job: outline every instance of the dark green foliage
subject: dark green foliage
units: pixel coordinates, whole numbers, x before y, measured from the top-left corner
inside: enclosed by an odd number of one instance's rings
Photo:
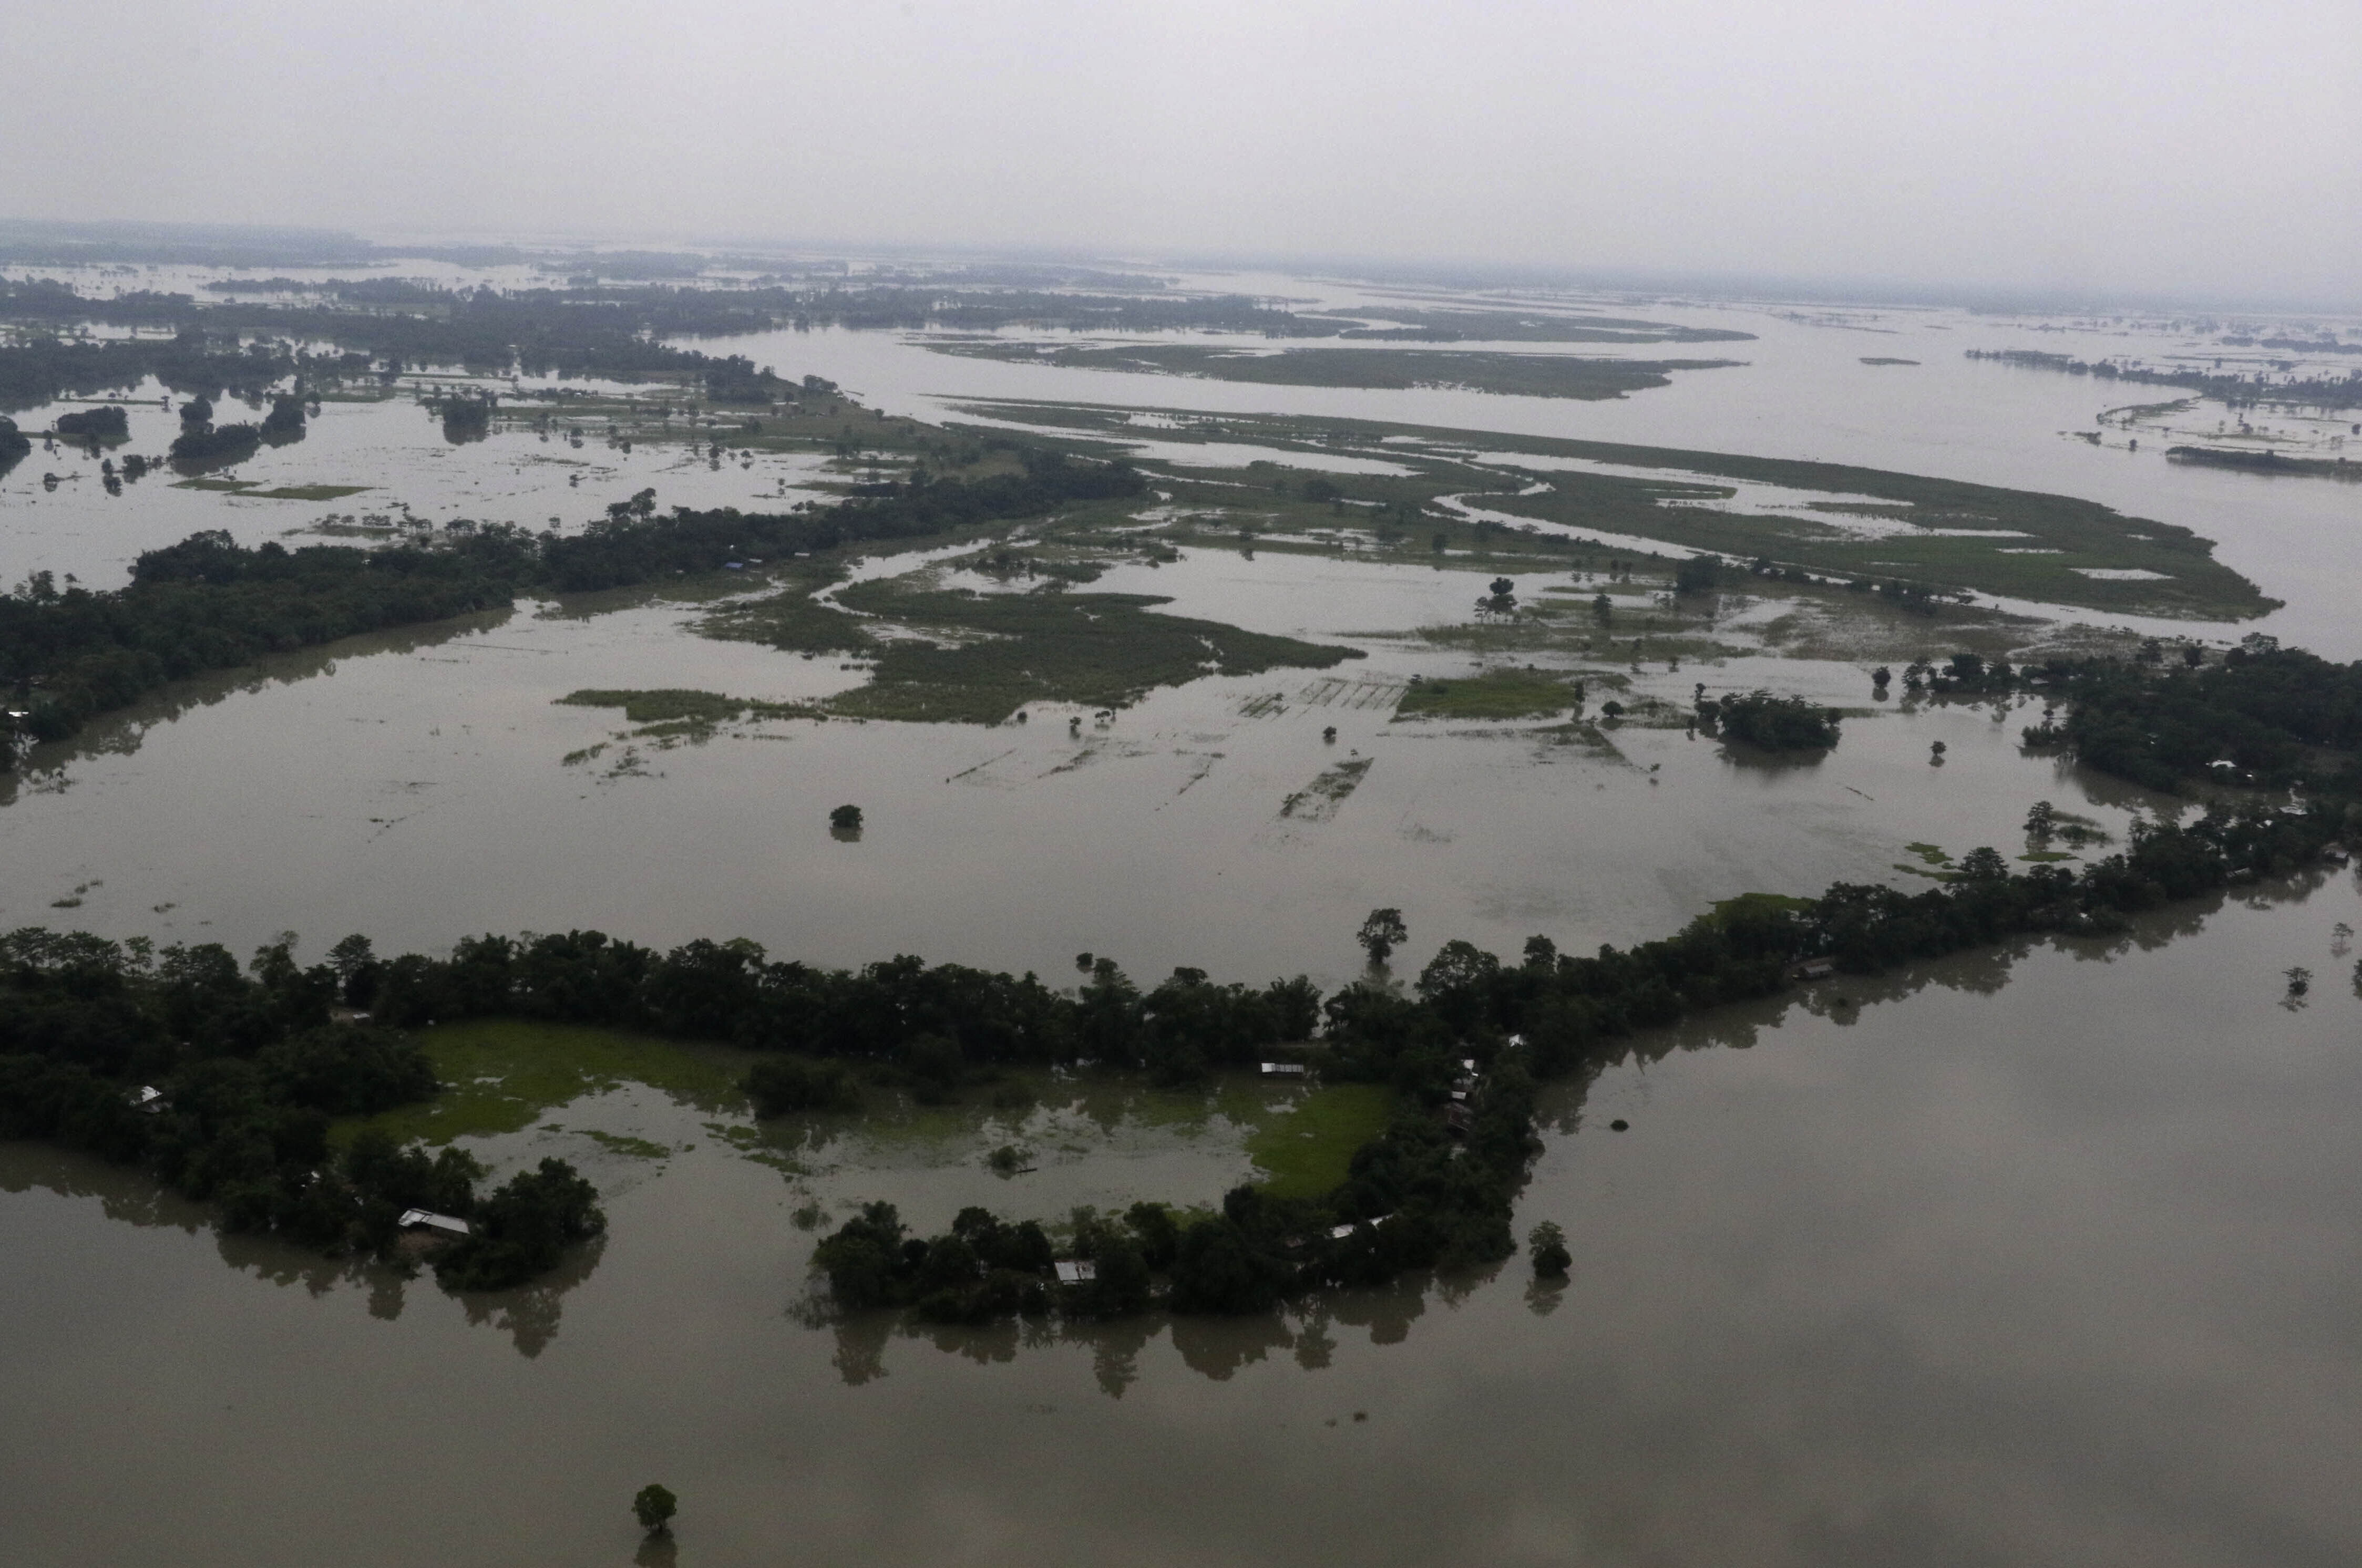
[[[832,809],[829,817],[831,826],[841,831],[856,831],[863,826],[863,812],[857,805],[843,804]]]
[[[441,400],[433,405],[440,419],[445,438],[454,444],[484,439],[489,435],[497,400],[491,393],[477,396],[455,395]]]
[[[1684,595],[1712,591],[1721,580],[1724,565],[1720,558],[1712,555],[1699,555],[1683,560],[1676,566],[1673,578],[1675,593]]]
[[[13,420],[0,415],[0,474],[4,474],[16,464],[28,455],[31,449],[30,441],[19,430]]]
[[[2087,764],[2169,792],[2200,780],[2286,787],[2301,784],[2345,795],[2362,793],[2354,754],[2362,745],[2362,663],[2338,666],[2304,651],[2278,649],[2266,639],[2251,639],[2219,664],[2170,669],[2095,663],[2079,668],[2066,683],[2070,712],[2058,731],[2028,738],[2062,740]]]
[[[1131,497],[1144,491],[1144,481],[1128,464],[1090,462],[1028,449],[1022,472],[974,480],[917,478],[874,487],[878,493],[860,495],[833,507],[804,506],[785,513],[746,513],[729,508],[701,513],[678,507],[669,518],[637,520],[610,516],[578,536],[545,541],[541,565],[549,585],[563,591],[593,590],[636,583],[672,572],[714,570],[750,555],[771,559],[855,543],[919,537],[959,528],[1043,514],[1067,502]]]
[[[1824,750],[1835,745],[1839,738],[1838,712],[1807,702],[1802,696],[1777,697],[1760,690],[1742,696],[1733,695],[1701,701],[1697,707],[1702,721],[1726,736],[1767,751]]]
[[[907,1237],[893,1205],[873,1202],[816,1248],[813,1264],[826,1275],[839,1305],[856,1309],[887,1306],[915,1306],[922,1318],[943,1322],[977,1322],[1048,1307],[1048,1273],[1054,1255],[1046,1234],[1032,1221],[1007,1225],[978,1207],[961,1210],[949,1232],[927,1242]]]
[[[644,1530],[653,1534],[667,1530],[678,1509],[677,1498],[671,1491],[661,1485],[651,1484],[645,1486],[635,1495],[633,1504],[635,1517]]]
[[[136,558],[130,585],[116,592],[56,591],[40,582],[0,599],[0,685],[14,690],[34,684],[26,728],[38,740],[62,740],[95,713],[124,705],[167,681],[380,627],[425,622],[506,602],[531,561],[531,541],[503,529],[487,529],[431,547],[407,546],[374,550],[325,545],[291,551],[272,541],[252,549],[237,545],[226,532],[206,532]]]
[[[256,1057],[273,1094],[288,1102],[333,1116],[366,1115],[433,1098],[438,1086],[424,1051],[410,1037],[387,1029],[333,1022],[265,1045]]]
[[[293,395],[282,395],[274,398],[271,410],[259,427],[260,439],[277,446],[302,439],[307,432],[306,414],[301,397]]]
[[[516,1175],[475,1207],[472,1233],[446,1246],[435,1261],[437,1278],[447,1288],[458,1290],[503,1289],[518,1286],[555,1267],[565,1250],[604,1231],[605,1219],[593,1187],[564,1161],[545,1157],[535,1170]]]
[[[60,415],[53,421],[53,429],[61,436],[99,440],[121,440],[128,437],[127,414],[120,405],[83,410]]]
[[[748,1073],[744,1086],[759,1116],[772,1117],[797,1112],[821,1110],[850,1111],[859,1110],[862,1101],[859,1085],[844,1064],[782,1055],[758,1063]]]
[[[169,457],[177,467],[191,471],[235,464],[256,453],[263,437],[258,426],[240,423],[213,428],[189,427],[170,445]]]
[[[1529,1240],[1529,1254],[1537,1278],[1551,1279],[1564,1278],[1573,1259],[1566,1244],[1562,1229],[1552,1221],[1543,1221],[1533,1228]]]
[[[1033,701],[1051,701],[1113,707],[1129,703],[1156,686],[1213,674],[1249,674],[1277,667],[1325,668],[1361,655],[1355,650],[1165,613],[1154,608],[1169,602],[1148,595],[1037,591],[982,594],[962,590],[914,592],[898,584],[870,581],[845,590],[837,598],[848,609],[889,613],[898,620],[955,634],[949,647],[919,637],[895,638],[877,646],[873,681],[833,702],[833,711],[862,716],[937,722],[999,723]]]
[[[416,1206],[464,1216],[474,1207],[475,1164],[461,1153],[398,1149],[381,1136],[359,1138],[341,1162],[329,1161],[326,1136],[330,1116],[367,1113],[430,1098],[437,1088],[423,1050],[393,1031],[329,1022],[326,1011],[337,982],[331,966],[297,967],[283,944],[262,949],[247,973],[219,946],[175,947],[158,955],[91,936],[24,930],[0,939],[0,1137],[42,1138],[148,1168],[174,1190],[215,1204],[224,1229],[271,1232],[324,1250],[377,1250],[391,1243],[400,1211]],[[144,1085],[163,1092],[158,1109],[135,1110],[132,1099]]]
[[[1395,908],[1373,909],[1356,933],[1356,941],[1364,950],[1372,966],[1384,966],[1396,946],[1407,940],[1407,931],[1400,911]]]

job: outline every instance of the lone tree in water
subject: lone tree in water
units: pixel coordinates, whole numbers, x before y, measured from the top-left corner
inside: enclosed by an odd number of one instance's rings
[[[1373,910],[1358,930],[1356,940],[1364,948],[1373,967],[1384,966],[1396,947],[1407,940],[1407,932],[1400,911],[1393,907]]]
[[[634,1512],[642,1528],[650,1534],[668,1533],[669,1522],[677,1512],[677,1498],[669,1489],[658,1484],[648,1484],[638,1492],[633,1502]]]
[[[1529,1234],[1529,1250],[1535,1275],[1540,1278],[1561,1278],[1566,1275],[1573,1262],[1562,1227],[1551,1221],[1542,1221]]]
[[[832,810],[829,821],[833,829],[857,831],[863,826],[863,812],[857,805],[844,804]]]

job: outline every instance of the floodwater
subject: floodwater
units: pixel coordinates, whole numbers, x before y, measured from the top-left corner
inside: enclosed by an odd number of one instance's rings
[[[2025,349],[2168,364],[2175,348],[2213,336],[2167,330],[2167,320],[1989,316],[1964,310],[1902,307],[1837,310],[1737,303],[1708,304],[1625,298],[1587,302],[1655,321],[1754,332],[1758,341],[1694,346],[1745,363],[1738,368],[1674,372],[1671,385],[1600,402],[1494,395],[1437,388],[1394,391],[1242,384],[1180,377],[1017,364],[928,352],[923,334],[784,332],[716,340],[708,351],[742,353],[833,380],[889,413],[944,418],[952,405],[981,399],[1031,399],[1182,410],[1322,415],[1851,464],[2092,499],[2129,514],[2185,525],[2217,543],[2216,557],[2288,605],[2262,621],[2187,629],[2214,636],[2259,630],[2338,658],[2362,657],[2362,626],[2350,613],[2362,583],[2362,489],[2328,480],[2263,477],[2172,464],[2163,452],[2176,439],[2222,444],[2209,431],[2224,410],[2203,403],[2180,422],[2197,425],[2171,436],[2098,424],[2098,415],[2135,405],[2171,403],[2180,390],[1966,359],[1964,350]],[[1304,301],[1302,310],[1385,303],[1385,293],[1331,282],[1244,274],[1190,276],[1188,285]],[[1468,342],[1449,348],[1663,359],[1666,346]],[[2281,449],[2327,456],[2328,425],[2295,415],[2257,414],[2255,423],[2309,443]],[[2242,369],[2268,360],[2314,366],[2301,356],[2217,348]],[[1156,342],[1236,342],[1214,336],[1164,335]],[[1917,365],[1863,365],[1863,358],[1915,359]]]
[[[1577,1256],[1570,1285],[1537,1290],[1521,1263],[1253,1320],[903,1333],[887,1320],[814,1321],[795,1202],[897,1193],[924,1226],[980,1194],[1023,1214],[1029,1177],[911,1184],[908,1157],[791,1178],[702,1133],[703,1113],[640,1103],[633,1128],[697,1147],[610,1191],[611,1235],[596,1254],[538,1290],[467,1301],[204,1231],[199,1216],[127,1175],[37,1147],[0,1149],[0,1375],[11,1395],[0,1443],[12,1555],[50,1566],[633,1562],[628,1496],[651,1479],[679,1494],[679,1563],[1656,1563],[1774,1568],[2047,1562],[2177,1568],[2350,1563],[2362,1550],[2350,1458],[2362,1439],[2362,1251],[2355,1246],[2362,1057],[2334,925],[2362,922],[2362,898],[2344,881],[2168,917],[2133,941],[1978,955],[1716,1019],[1662,1038],[1559,1108],[1518,1223],[1562,1222]],[[2301,963],[2326,977],[2303,1007],[2283,1006],[2280,970]]]
[[[0,1514],[8,1556],[46,1564],[629,1562],[627,1499],[649,1479],[681,1494],[680,1564],[1319,1562],[1735,1564],[2331,1564],[2359,1558],[2356,1137],[2362,1066],[2340,922],[2362,925],[2362,896],[2344,878],[2158,919],[2135,941],[1985,955],[1702,1021],[1562,1099],[1518,1221],[1565,1224],[1579,1258],[1571,1286],[1537,1292],[1520,1263],[1253,1320],[918,1334],[815,1317],[797,1210],[888,1197],[929,1228],[968,1201],[1041,1217],[1143,1197],[1202,1203],[1248,1174],[1252,1105],[1197,1117],[1051,1084],[1042,1109],[749,1138],[742,1118],[627,1087],[481,1148],[501,1165],[561,1151],[599,1181],[613,1223],[607,1242],[534,1289],[480,1300],[208,1231],[204,1214],[127,1174],[39,1148],[0,1145]],[[1176,564],[1117,566],[1094,589],[1170,596],[1175,612],[1354,646],[1361,660],[1163,689],[1106,723],[1049,703],[1004,726],[748,721],[693,745],[632,737],[618,711],[557,704],[575,689],[686,687],[782,701],[844,690],[861,670],[692,635],[712,602],[647,593],[513,611],[314,650],[174,690],[41,752],[0,796],[0,920],[251,947],[292,927],[310,957],[354,930],[388,950],[444,948],[464,933],[595,927],[652,944],[743,933],[784,957],[851,965],[901,952],[1066,978],[1086,949],[1152,981],[1177,964],[1238,980],[1352,975],[1352,930],[1374,905],[1404,910],[1412,960],[1455,936],[1505,952],[1537,932],[1573,950],[1662,934],[1733,893],[1916,879],[1917,845],[2015,851],[2036,798],[2124,832],[2166,802],[2018,747],[2038,708],[1873,702],[1862,668],[1760,657],[1632,673],[1633,691],[1686,708],[1694,687],[1794,690],[1856,711],[1827,757],[1773,767],[1676,728],[1608,727],[1604,746],[1540,723],[1392,723],[1401,687],[1475,663],[1407,634],[1468,618],[1483,573],[1193,548]],[[2175,467],[2095,414],[2172,392],[1964,360],[1966,347],[2165,356],[2169,332],[1942,312],[1612,304],[1623,313],[1758,333],[1714,351],[1749,361],[1611,403],[1261,386],[1029,367],[932,354],[913,337],[827,331],[702,345],[834,380],[898,414],[994,396],[1316,414],[1842,461],[2081,495],[2198,530],[2287,607],[2261,626],[2342,658],[2362,654],[2362,488]],[[342,513],[577,524],[646,485],[667,504],[754,504],[802,492],[816,466],[502,434],[458,447],[414,404],[327,404],[307,440],[239,466],[242,480],[374,487],[329,503],[39,477],[94,463],[39,451],[0,483],[0,580],[48,569],[107,586],[138,551],[209,526],[259,541]],[[1217,286],[1345,304],[1343,285],[1237,276]],[[178,422],[149,408],[127,450],[160,450]],[[1346,760],[1370,766],[1341,801],[1307,791]],[[1005,1140],[1039,1158],[1005,1180],[980,1157]],[[828,809],[865,808],[856,843],[829,834]],[[2291,1006],[2280,973],[2298,964],[2324,977]]]
[[[2042,797],[2123,833],[2142,794],[2018,746],[2039,708],[1873,704],[1867,675],[1851,666],[1757,657],[1626,678],[1683,710],[1700,681],[1715,691],[1768,686],[1862,710],[1822,761],[1768,761],[1676,728],[1609,727],[1604,751],[1528,723],[1393,720],[1407,680],[1468,673],[1470,655],[1378,634],[1465,618],[1485,576],[1285,554],[1192,550],[1176,565],[1117,567],[1093,589],[1171,595],[1175,611],[1367,649],[1365,659],[1161,689],[1109,722],[1053,703],[1001,726],[795,721],[732,726],[701,745],[633,742],[619,710],[557,705],[577,689],[690,688],[778,701],[827,695],[863,679],[839,664],[682,634],[701,606],[653,602],[583,617],[519,612],[288,657],[264,677],[215,681],[203,706],[144,705],[100,723],[72,745],[39,750],[0,815],[0,925],[40,923],[249,948],[293,928],[313,954],[356,930],[387,951],[440,948],[471,932],[592,928],[664,946],[699,936],[751,936],[779,955],[848,966],[901,952],[1018,971],[1055,969],[1078,950],[1110,955],[1151,980],[1183,964],[1253,983],[1301,970],[1331,986],[1352,977],[1354,930],[1372,907],[1402,908],[1419,953],[1459,936],[1507,953],[1538,932],[1573,951],[1670,933],[1716,900],[1752,890],[1816,891],[1832,879],[1895,880],[1910,843],[2019,851],[2025,810]],[[1328,768],[1360,756],[1371,766],[1342,802],[1287,803]],[[826,813],[849,801],[866,814],[858,844],[832,837]]]

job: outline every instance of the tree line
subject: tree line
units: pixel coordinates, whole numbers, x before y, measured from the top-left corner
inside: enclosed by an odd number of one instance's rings
[[[119,591],[59,590],[49,574],[38,573],[0,601],[0,686],[22,719],[0,712],[0,767],[11,766],[17,740],[63,740],[95,714],[126,705],[170,680],[249,663],[270,653],[509,604],[526,589],[568,591],[636,584],[674,573],[720,569],[732,560],[782,558],[853,544],[907,539],[1042,513],[1068,502],[1141,494],[1145,483],[1132,468],[1026,449],[1021,474],[900,481],[841,503],[772,513],[677,508],[667,517],[622,508],[577,536],[533,535],[506,525],[488,525],[386,547],[240,546],[225,531],[206,531],[136,558],[130,583]]]
[[[359,936],[303,969],[283,942],[258,952],[248,975],[219,946],[166,948],[28,929],[0,939],[0,1136],[45,1138],[149,1167],[174,1188],[215,1203],[222,1224],[333,1249],[384,1247],[403,1207],[430,1207],[475,1218],[479,1233],[446,1253],[437,1269],[456,1289],[527,1278],[601,1223],[588,1184],[554,1161],[483,1198],[468,1157],[363,1137],[332,1158],[327,1121],[431,1096],[432,1071],[403,1027],[484,1015],[547,1019],[734,1043],[767,1054],[754,1083],[841,1084],[853,1073],[939,1092],[1010,1064],[1109,1063],[1178,1080],[1311,1039],[1327,1077],[1389,1085],[1397,1111],[1319,1199],[1280,1198],[1250,1183],[1228,1194],[1219,1212],[1187,1218],[1153,1202],[1080,1224],[1064,1250],[1094,1264],[1094,1277],[1054,1286],[1045,1272],[1056,1251],[1041,1227],[968,1209],[933,1238],[911,1236],[889,1205],[870,1205],[822,1242],[814,1261],[844,1307],[906,1306],[933,1320],[971,1321],[1036,1310],[1252,1312],[1322,1287],[1376,1285],[1411,1269],[1489,1264],[1515,1250],[1509,1219],[1539,1143],[1537,1085],[1597,1070],[1628,1051],[1632,1035],[1702,1010],[1783,990],[1806,958],[1866,974],[2025,934],[2118,933],[2136,912],[2308,863],[2348,826],[2349,802],[2324,799],[2298,812],[2214,804],[2187,825],[2137,824],[2126,849],[2073,871],[2047,863],[2018,873],[1992,848],[1972,850],[1948,883],[1920,892],[1838,883],[1816,899],[1741,898],[1661,940],[1572,955],[1537,936],[1511,961],[1459,940],[1444,944],[1407,991],[1363,981],[1324,997],[1303,977],[1249,988],[1184,969],[1144,989],[1101,958],[1072,991],[1021,977],[901,956],[844,971],[770,959],[751,941],[694,941],[663,954],[593,932],[465,940],[448,955],[377,958]],[[371,1010],[371,1025],[328,1021],[336,1000]],[[164,1091],[160,1113],[135,1108],[141,1084]]]

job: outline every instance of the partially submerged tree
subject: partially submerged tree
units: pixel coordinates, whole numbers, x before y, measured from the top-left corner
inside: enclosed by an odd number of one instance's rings
[[[635,1496],[632,1505],[635,1516],[645,1531],[653,1534],[666,1532],[678,1510],[677,1497],[669,1489],[657,1483],[645,1485]]]
[[[1400,911],[1394,908],[1380,908],[1372,911],[1357,932],[1356,940],[1364,950],[1373,967],[1384,966],[1396,947],[1407,940],[1407,931]]]
[[[1535,1275],[1540,1278],[1552,1279],[1565,1277],[1571,1266],[1572,1257],[1562,1228],[1554,1222],[1546,1220],[1536,1225],[1529,1234],[1529,1251]]]

